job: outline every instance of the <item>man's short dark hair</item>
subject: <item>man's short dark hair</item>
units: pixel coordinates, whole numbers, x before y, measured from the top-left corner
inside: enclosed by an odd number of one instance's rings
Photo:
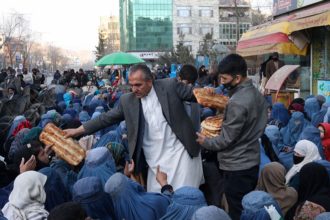
[[[218,66],[218,70],[219,74],[239,75],[246,77],[247,75],[247,65],[243,57],[237,54],[231,54],[227,56],[222,60],[221,61]]]
[[[149,68],[149,67],[144,64],[137,64],[130,67],[130,74],[132,74],[140,70],[142,71],[144,75],[144,79],[147,80],[152,80],[154,79],[150,69]]]
[[[86,217],[87,219],[87,215],[86,213],[79,203],[73,202],[68,202],[57,206],[53,209],[52,209],[50,213],[49,212],[48,220],[85,220]]]
[[[183,65],[179,72],[179,75],[182,80],[187,80],[188,82],[189,83],[194,84],[198,77],[197,69],[193,65],[189,64],[184,64],[186,65]]]

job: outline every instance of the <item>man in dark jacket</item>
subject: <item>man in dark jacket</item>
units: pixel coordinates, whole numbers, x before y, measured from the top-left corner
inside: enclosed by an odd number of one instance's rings
[[[258,177],[258,173],[260,160],[260,156],[259,139],[262,135],[267,122],[267,106],[266,101],[259,91],[253,85],[252,80],[247,78],[247,66],[245,60],[240,56],[236,54],[231,54],[224,58],[220,63],[218,67],[219,75],[222,84],[228,89],[230,98],[224,114],[224,118],[220,135],[214,138],[207,138],[199,132],[197,141],[205,148],[209,150],[218,151],[218,160],[220,164],[220,170],[224,176],[225,193],[229,208],[229,214],[233,220],[240,219],[242,208],[241,201],[244,195],[255,189]]]

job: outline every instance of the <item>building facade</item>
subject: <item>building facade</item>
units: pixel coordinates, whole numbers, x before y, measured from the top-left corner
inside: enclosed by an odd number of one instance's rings
[[[173,6],[173,42],[174,48],[180,41],[191,50],[194,55],[198,54],[199,47],[202,42],[206,34],[212,34],[214,39],[218,38],[219,34],[219,30],[218,26],[219,22],[219,0],[200,1],[198,0],[175,0]]]
[[[236,47],[238,40],[244,32],[246,32],[252,25],[252,13],[250,3],[246,1],[242,0],[236,0],[237,4],[235,7],[234,1],[230,0],[219,0],[219,36],[218,34],[219,43],[223,45],[228,45]],[[237,22],[239,27],[237,30]],[[238,31],[238,37],[236,36]],[[238,22],[237,20],[238,17]]]
[[[120,51],[120,34],[119,21],[119,17],[115,16],[111,16],[109,17],[101,17],[100,20],[99,33],[105,43],[105,48],[108,53],[113,52]]]
[[[121,51],[163,51],[168,50],[173,46],[172,27],[172,0],[120,0],[120,15]]]

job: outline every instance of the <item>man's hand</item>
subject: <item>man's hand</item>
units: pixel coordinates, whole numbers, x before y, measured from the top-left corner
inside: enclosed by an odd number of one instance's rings
[[[52,148],[54,145],[55,144],[51,144],[51,145],[44,146],[46,147],[44,149],[46,154],[49,155],[53,152],[52,149]]]
[[[133,158],[130,162],[130,164],[127,160],[126,162],[124,170],[124,174],[128,177],[132,177],[131,176],[134,171],[135,166]]]
[[[156,178],[157,182],[161,185],[162,188],[163,186],[168,184],[167,179],[167,174],[161,171],[160,172],[160,167],[158,164],[157,169]]]
[[[32,155],[29,160],[25,163],[25,159],[23,157],[20,164],[20,173],[26,172],[27,171],[34,170],[36,167],[36,159],[34,155]]]
[[[63,130],[65,134],[64,137],[67,138],[72,137],[76,137],[81,135],[85,133],[85,130],[83,126],[81,124],[81,126],[75,129],[69,129]]]
[[[198,132],[196,132],[196,133],[198,137],[196,140],[200,145],[203,145],[207,137],[204,135]]]

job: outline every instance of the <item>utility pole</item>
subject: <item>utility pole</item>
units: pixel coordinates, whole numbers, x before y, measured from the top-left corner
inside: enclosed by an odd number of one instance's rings
[[[239,26],[239,22],[240,24],[239,19],[239,11],[237,1],[240,1],[238,0],[233,0],[234,2],[235,11],[236,17],[236,45],[238,44],[239,38],[239,29],[240,31]]]

